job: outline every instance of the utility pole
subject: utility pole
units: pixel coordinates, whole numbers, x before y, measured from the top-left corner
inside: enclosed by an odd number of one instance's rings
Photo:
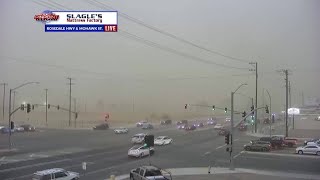
[[[291,99],[291,81],[288,81],[288,87],[289,85],[288,90],[289,101],[288,99],[289,102],[289,106],[288,104],[289,108],[292,108]],[[292,123],[292,115],[291,118],[289,119],[290,123],[289,121],[289,127]]]
[[[254,69],[250,69],[250,71],[255,71],[256,81],[256,85],[255,100],[255,109],[257,108],[258,100],[258,66],[257,62],[250,62],[249,64],[254,66]],[[258,112],[256,109],[255,113],[255,117],[254,117],[255,119],[254,123],[255,129],[255,133],[257,133],[257,112]]]
[[[76,98],[73,98],[74,102],[74,109],[75,117],[74,115],[75,119],[74,118],[75,123],[74,121],[75,124],[74,125],[76,129],[76,118],[77,120],[76,114],[77,110],[76,112],[76,104],[77,106],[76,102]]]
[[[71,106],[72,92],[72,88],[71,88],[73,84],[72,81],[73,79],[69,77],[70,78],[66,78],[69,80],[68,86],[69,84],[69,128],[71,125]]]
[[[286,127],[285,137],[288,137],[288,88],[289,90],[288,85],[289,87],[288,82],[288,70],[286,70],[288,69],[284,70],[286,78],[285,77],[286,85],[286,106],[285,113],[286,117],[285,115],[286,126],[285,129]]]
[[[5,114],[4,116],[5,112],[5,97],[6,85],[9,85],[6,83],[1,83],[0,85],[3,85],[3,97],[2,112],[2,120],[5,121]]]
[[[48,89],[45,89],[46,95],[46,107],[45,112],[46,110],[46,119],[45,117],[46,121],[46,126],[48,126]]]
[[[289,94],[289,78],[288,80],[289,70],[287,69],[281,69],[283,70],[278,70],[278,72],[283,73],[285,75],[285,79],[286,93],[286,97],[285,112],[285,137],[288,137],[288,115],[289,97],[288,98]]]

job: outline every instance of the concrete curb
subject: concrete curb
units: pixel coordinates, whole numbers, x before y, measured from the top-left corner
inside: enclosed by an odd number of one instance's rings
[[[212,173],[208,174],[209,167],[197,167],[193,168],[179,168],[165,169],[170,172],[172,176],[194,175],[204,175],[213,176],[216,174],[220,174],[241,173],[246,173],[253,174],[270,176],[279,177],[283,177],[296,178],[307,179],[320,180],[320,179],[319,175],[302,174],[296,173],[291,173],[276,171],[271,171],[257,170],[251,169],[237,168],[233,171],[226,168],[213,167],[211,168],[211,172]],[[119,175],[121,176],[116,176],[115,180],[124,180],[129,178],[129,175]]]

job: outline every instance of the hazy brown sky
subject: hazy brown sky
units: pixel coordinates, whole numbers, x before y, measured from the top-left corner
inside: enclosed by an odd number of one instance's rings
[[[106,104],[131,104],[134,98],[135,103],[146,109],[182,110],[185,103],[197,103],[203,101],[223,107],[229,104],[231,91],[244,82],[250,84],[238,91],[249,96],[254,96],[254,77],[248,70],[236,70],[199,62],[136,42],[120,33],[44,33],[44,24],[34,21],[33,16],[45,10],[67,10],[62,8],[44,7],[34,2],[51,2],[48,1],[13,0],[1,0],[0,10],[2,21],[0,31],[1,40],[0,49],[0,81],[9,83],[11,88],[28,81],[40,81],[41,85],[25,87],[18,92],[17,101],[31,101],[35,103],[44,101],[44,88],[48,88],[50,102],[54,104],[66,104],[68,100],[67,77],[75,78],[73,88],[74,95],[82,104],[85,102],[92,107],[101,99]],[[132,1],[118,0],[116,1],[101,1],[119,11],[146,23],[213,50],[232,56],[259,63],[259,101],[262,102],[262,88],[268,89],[273,97],[274,107],[280,108],[284,103],[284,77],[275,71],[284,68],[290,69],[292,73],[290,77],[294,93],[293,102],[299,105],[301,101],[300,94],[303,90],[305,97],[319,96],[320,38],[320,0],[205,0],[197,1],[193,0],[159,1],[138,0]],[[119,29],[123,30],[181,52],[217,63],[249,69],[250,65],[206,52],[153,31],[119,16]],[[83,1],[52,0],[72,10],[103,10]],[[237,95],[236,102],[239,109],[243,109],[242,105],[248,105],[248,99]]]

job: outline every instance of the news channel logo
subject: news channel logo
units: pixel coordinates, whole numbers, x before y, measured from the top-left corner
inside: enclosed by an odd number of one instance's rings
[[[43,12],[34,16],[34,19],[37,21],[39,21],[45,24],[50,22],[53,21],[57,21],[59,17],[59,15],[54,14],[52,11],[48,10],[44,10]]]

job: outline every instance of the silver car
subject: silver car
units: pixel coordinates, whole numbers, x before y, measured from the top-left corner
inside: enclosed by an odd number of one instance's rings
[[[140,133],[142,134],[137,134],[132,137],[131,142],[135,144],[137,144],[144,143],[144,139],[146,135],[147,134]]]
[[[316,145],[308,145],[304,146],[296,148],[296,153],[301,154],[312,154],[319,155],[320,157],[320,147]]]

